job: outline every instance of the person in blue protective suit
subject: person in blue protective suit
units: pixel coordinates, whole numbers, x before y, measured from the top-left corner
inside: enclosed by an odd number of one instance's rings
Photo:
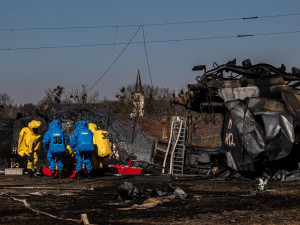
[[[88,172],[88,177],[92,177],[91,175],[92,167],[91,163],[92,153],[94,149],[93,139],[93,135],[92,131],[88,129],[88,122],[83,120],[76,123],[74,134],[73,132],[70,142],[70,146],[73,152],[75,152],[75,157],[77,165],[76,166],[76,173],[75,178],[79,178],[81,176],[81,172],[83,163],[85,164],[86,169]]]
[[[48,161],[50,165],[50,169],[52,173],[53,178],[57,177],[55,175],[57,169],[58,173],[58,177],[62,179],[63,161],[63,160],[68,142],[68,138],[66,134],[61,128],[61,122],[58,120],[54,120],[50,123],[48,131],[45,134],[43,139],[44,149],[48,150],[47,157]]]

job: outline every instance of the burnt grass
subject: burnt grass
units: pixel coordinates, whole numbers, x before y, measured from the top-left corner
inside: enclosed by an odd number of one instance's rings
[[[90,224],[210,224],[300,224],[300,182],[270,181],[265,192],[254,192],[253,181],[249,180],[210,180],[203,178],[191,177],[176,179],[166,176],[107,176],[90,179],[51,179],[50,177],[30,178],[26,176],[8,176],[0,175],[0,224],[46,224],[78,224],[82,214],[86,213]],[[153,190],[167,191],[169,183],[182,189],[188,194],[188,198],[182,199],[177,198],[151,208],[127,210],[135,203],[142,204],[144,200],[129,200],[121,202],[116,199],[118,187],[125,181],[135,183]],[[92,187],[95,190],[41,190],[36,187],[69,187],[75,188]],[[23,203],[12,199],[26,199],[32,208],[61,218],[53,218],[48,215],[33,211],[25,207]],[[28,190],[6,189],[11,186],[34,187],[37,189]],[[65,219],[74,219],[78,221],[70,221]]]

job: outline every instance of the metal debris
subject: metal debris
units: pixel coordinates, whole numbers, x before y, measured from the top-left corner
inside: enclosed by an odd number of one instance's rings
[[[193,71],[204,71],[204,73],[196,77],[197,84],[188,84],[189,96],[185,99],[181,100],[175,99],[175,103],[183,105],[188,109],[192,110],[201,114],[206,113],[214,120],[216,113],[220,113],[224,118],[222,122],[223,126],[223,132],[219,132],[222,137],[222,147],[220,152],[225,152],[228,166],[236,171],[244,173],[261,174],[267,170],[272,176],[277,170],[285,168],[292,169],[298,169],[298,162],[300,158],[300,154],[296,151],[299,141],[297,139],[299,132],[300,110],[300,76],[299,69],[292,68],[292,73],[286,72],[286,68],[283,64],[277,68],[271,65],[262,63],[253,65],[249,59],[243,61],[241,66],[236,65],[236,58],[220,66],[215,63],[213,69],[206,71],[206,65],[194,66]]]

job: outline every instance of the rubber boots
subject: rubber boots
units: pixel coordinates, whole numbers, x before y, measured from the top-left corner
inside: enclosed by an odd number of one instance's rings
[[[33,175],[33,171],[34,170],[30,169],[29,168],[28,173],[29,178],[31,178],[35,175]]]
[[[52,179],[55,179],[57,177],[55,175],[56,171],[54,170],[55,171],[51,171],[52,175]]]
[[[74,175],[73,179],[79,179],[80,177],[80,171],[76,171],[75,176]]]
[[[91,179],[94,177],[93,174],[93,172],[92,171],[88,171],[87,174],[88,178]]]
[[[37,169],[32,169],[32,173],[33,177],[37,177],[36,170]]]
[[[58,175],[59,179],[63,179],[62,171],[58,171]]]

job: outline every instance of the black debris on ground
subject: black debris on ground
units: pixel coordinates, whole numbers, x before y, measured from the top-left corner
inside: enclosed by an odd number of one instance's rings
[[[0,224],[52,224],[79,224],[82,214],[86,214],[90,224],[243,224],[300,224],[300,214],[299,210],[300,196],[299,181],[288,182],[276,181],[269,181],[267,188],[262,192],[255,191],[251,180],[206,180],[195,177],[194,179],[174,179],[168,176],[124,176],[116,177],[112,176],[100,177],[92,179],[72,179],[54,180],[48,177],[32,178],[25,176],[2,176],[0,186]],[[116,197],[119,187],[125,182],[137,184],[146,189],[166,191],[170,183],[174,187],[179,187],[190,197],[181,199],[177,198],[158,204],[154,207],[144,209],[122,210],[138,204],[142,204],[144,200],[129,200],[119,201]],[[93,190],[54,190],[38,189],[38,187],[54,187],[93,188]],[[44,213],[37,213],[25,207],[23,203],[13,199],[25,199],[32,209],[41,211]],[[23,187],[36,187],[36,189],[20,189]],[[71,219],[72,221],[63,219]],[[60,217],[55,218],[50,216]]]

